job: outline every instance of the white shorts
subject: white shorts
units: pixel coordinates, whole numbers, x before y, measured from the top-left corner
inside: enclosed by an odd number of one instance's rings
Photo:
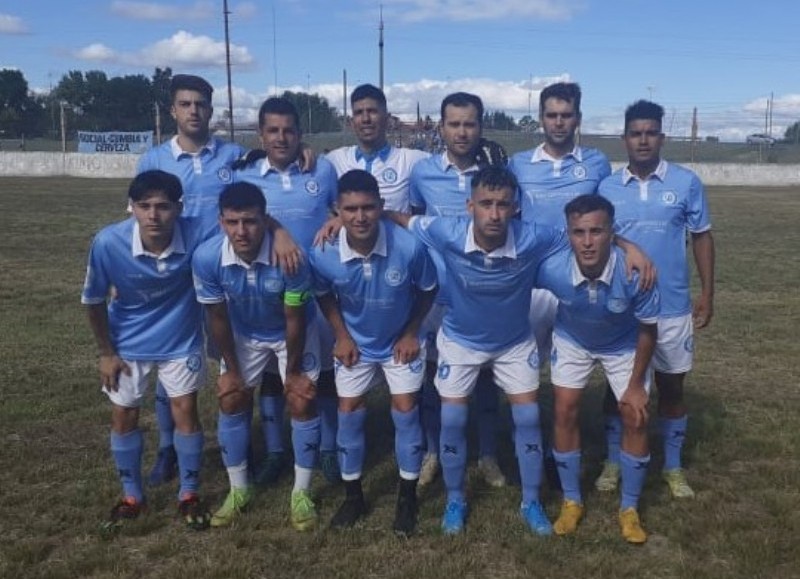
[[[551,354],[551,381],[554,386],[566,388],[581,389],[585,388],[596,363],[600,364],[617,399],[620,400],[628,386],[634,365],[635,351],[618,354],[595,354],[553,333],[553,348]],[[649,393],[651,385],[651,378],[652,372],[648,370],[645,380],[645,389]]]
[[[102,388],[112,403],[118,406],[133,408],[140,406],[149,384],[149,375],[155,367],[158,377],[170,399],[197,392],[206,381],[206,362],[201,350],[186,357],[165,361],[136,361],[124,360],[130,369],[130,375],[121,372],[118,378],[118,388],[117,392]]]
[[[434,383],[441,396],[451,398],[461,398],[469,396],[474,388],[480,371],[482,367],[492,367],[494,383],[507,394],[520,394],[536,391],[539,386],[539,368],[537,346],[533,336],[505,350],[494,352],[482,352],[466,348],[450,339],[440,330],[437,337],[437,344],[439,355],[439,362]]]
[[[438,331],[441,327],[445,308],[444,304],[434,303],[422,323],[422,332],[425,339],[425,346],[427,353],[427,361],[434,362],[438,359],[438,351],[436,343]]]
[[[254,388],[261,384],[263,375],[271,361],[284,381],[286,376],[287,353],[285,340],[266,342],[235,335],[236,354],[243,380],[248,388]],[[305,344],[302,362],[302,370],[310,379],[316,382],[319,376],[320,368],[319,343],[316,324],[309,324],[306,329]],[[221,374],[227,371],[223,360],[220,365]]]
[[[344,398],[359,397],[364,395],[377,384],[383,383],[379,375],[382,371],[392,395],[416,393],[421,389],[425,368],[425,349],[423,345],[417,358],[409,364],[397,364],[390,358],[381,362],[359,362],[353,366],[348,368],[337,361],[335,365],[335,378],[337,395]]]
[[[693,323],[691,313],[684,316],[672,318],[659,318],[657,325],[658,329],[658,336],[652,364],[656,371],[668,374],[680,374],[688,372],[692,369],[694,344],[693,339]]]

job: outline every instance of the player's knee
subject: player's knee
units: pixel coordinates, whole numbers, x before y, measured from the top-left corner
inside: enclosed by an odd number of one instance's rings
[[[638,434],[646,431],[647,424],[647,420],[643,420],[640,424],[636,425],[638,420],[637,413],[631,406],[626,404],[619,407],[619,411],[624,431],[627,433]]]
[[[251,396],[249,392],[240,392],[236,391],[224,396],[219,400],[219,406],[221,411],[226,414],[238,414],[249,409],[250,406]]]
[[[579,404],[572,401],[560,401],[557,399],[555,404],[553,420],[556,426],[562,428],[571,428],[576,426],[578,421],[579,408]]]

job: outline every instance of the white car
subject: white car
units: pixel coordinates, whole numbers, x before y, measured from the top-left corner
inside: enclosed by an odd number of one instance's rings
[[[750,145],[763,145],[772,146],[776,143],[776,139],[766,134],[757,133],[759,134],[751,134],[746,137],[746,143]]]

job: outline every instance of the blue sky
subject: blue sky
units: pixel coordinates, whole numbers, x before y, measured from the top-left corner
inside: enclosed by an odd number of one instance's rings
[[[460,89],[480,94],[489,110],[502,110],[518,119],[528,112],[530,102],[535,116],[539,90],[556,79],[578,81],[583,89],[584,132],[620,133],[625,105],[639,98],[651,98],[666,107],[665,131],[679,137],[690,133],[693,107],[697,107],[700,134],[734,141],[764,130],[768,98],[773,95],[772,134],[780,136],[800,115],[800,1],[768,0],[758,3],[740,0],[396,0],[229,0],[235,114],[238,118],[252,120],[261,101],[276,91],[310,89],[327,97],[333,106],[341,107],[343,70],[347,70],[348,90],[363,82],[378,83],[378,28],[381,3],[385,30],[384,84],[391,112],[405,118],[414,117],[417,107],[437,119],[441,97]],[[214,84],[216,113],[227,108],[222,1],[182,0],[154,2],[87,0],[72,3],[50,0],[0,1],[0,67],[21,69],[33,90],[47,90],[69,70],[104,70],[110,75],[151,74],[156,66],[203,75]]]

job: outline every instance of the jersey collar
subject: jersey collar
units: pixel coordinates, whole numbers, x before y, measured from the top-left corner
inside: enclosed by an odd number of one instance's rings
[[[178,143],[178,138],[176,134],[170,141],[170,148],[172,156],[177,160],[183,155],[192,156],[200,155],[205,151],[207,151],[213,155],[218,147],[218,143],[215,137],[210,137],[208,142],[195,153],[191,153],[183,150]]]
[[[387,256],[387,248],[385,227],[382,221],[378,223],[379,228],[378,237],[374,246],[368,255],[363,255],[352,249],[347,241],[347,236],[345,228],[340,231],[339,244],[340,262],[343,263],[356,259],[365,259],[374,255]]]
[[[627,184],[632,180],[645,181],[656,178],[662,182],[664,182],[666,176],[668,165],[667,161],[661,159],[654,172],[649,175],[645,179],[641,179],[630,171],[627,165],[623,169],[622,176],[623,184]]]
[[[545,151],[544,144],[541,144],[534,149],[531,159],[531,163],[544,162],[549,162],[553,163],[571,157],[575,159],[578,163],[582,163],[582,149],[576,145],[571,152],[568,153],[563,157],[559,159],[555,158]]]
[[[176,220],[174,227],[172,239],[168,247],[159,255],[154,254],[146,250],[143,246],[138,222],[133,218],[134,221],[132,231],[132,253],[133,257],[146,256],[152,257],[156,259],[165,259],[174,253],[186,254],[186,250],[179,221]]]
[[[505,244],[489,252],[487,252],[476,244],[474,238],[474,222],[470,221],[467,229],[464,249],[465,253],[478,252],[485,254],[487,257],[516,259],[517,257],[514,232],[513,228],[509,225]]]
[[[270,234],[266,232],[256,259],[252,263],[248,264],[236,254],[228,237],[224,238],[221,250],[221,265],[225,267],[237,265],[249,270],[255,263],[260,263],[268,266],[271,265],[271,251],[272,247]]]
[[[391,151],[391,146],[387,141],[387,144],[379,150],[369,154],[364,153],[357,145],[355,149],[355,157],[357,161],[364,159],[368,164],[373,162],[376,158],[380,158],[381,161],[385,163],[387,160]]]
[[[597,280],[602,282],[610,287],[612,279],[617,257],[613,247],[603,272]],[[577,287],[581,285],[582,283],[591,281],[583,275],[577,263],[574,253],[573,253],[570,260],[573,286]]]
[[[260,168],[260,175],[263,176],[267,175],[270,172],[274,172],[279,174],[283,173],[288,174],[294,174],[301,173],[300,166],[298,160],[296,160],[289,164],[284,171],[272,166],[267,157],[265,157]]]
[[[446,172],[447,170],[451,168],[459,174],[468,174],[477,172],[479,169],[477,163],[466,169],[462,170],[458,168],[455,164],[450,161],[447,151],[444,151],[441,155],[440,161],[442,170]]]

